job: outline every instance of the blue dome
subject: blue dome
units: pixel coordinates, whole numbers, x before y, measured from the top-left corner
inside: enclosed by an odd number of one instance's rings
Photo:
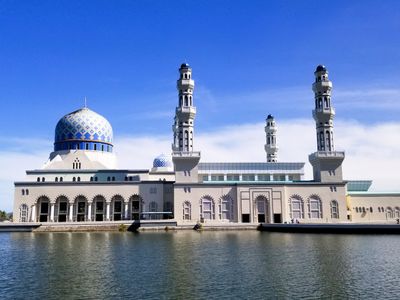
[[[66,115],[60,119],[56,126],[55,133],[54,151],[76,149],[112,152],[113,144],[112,146],[113,132],[110,123],[102,116],[87,108],[82,108]]]
[[[168,157],[163,154],[161,154],[153,160],[153,166],[154,168],[163,167],[171,167],[172,165],[172,164]]]

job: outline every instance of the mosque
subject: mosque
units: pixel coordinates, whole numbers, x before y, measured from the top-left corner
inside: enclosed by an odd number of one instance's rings
[[[109,122],[102,116],[86,107],[74,111],[61,118],[55,127],[54,151],[50,153],[48,161],[39,169],[26,171],[26,180],[15,182],[14,209],[14,222],[60,223],[91,222],[97,224],[121,221],[173,219],[179,225],[193,225],[199,222],[212,225],[250,223],[334,223],[359,222],[394,223],[400,216],[400,193],[368,193],[372,181],[349,181],[343,179],[342,168],[345,152],[335,150],[333,121],[335,114],[331,98],[332,86],[326,67],[319,65],[314,72],[315,80],[312,86],[315,104],[313,115],[316,126],[317,150],[308,157],[313,169],[313,180],[304,180],[304,162],[278,162],[277,126],[273,116],[268,114],[265,127],[266,141],[265,146],[266,162],[201,162],[201,152],[195,150],[194,134],[196,110],[193,94],[195,86],[191,68],[187,63],[180,65],[177,83],[178,103],[173,124],[172,158],[162,155],[155,158],[151,169],[117,169],[113,146],[113,131]]]

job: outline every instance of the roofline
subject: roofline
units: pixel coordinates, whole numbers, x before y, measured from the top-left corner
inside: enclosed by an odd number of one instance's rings
[[[161,183],[163,184],[167,183],[172,184],[176,181],[158,180],[148,180],[144,181],[91,181],[73,181],[51,182],[21,182],[23,181],[14,182],[14,187],[21,186],[64,186],[85,185],[129,185],[146,184],[150,184]]]
[[[83,173],[149,173],[151,172],[147,169],[129,170],[131,169],[75,169],[77,170],[71,169],[38,169],[36,170],[27,170],[26,173],[27,175],[36,174],[51,174],[68,173],[72,174]]]

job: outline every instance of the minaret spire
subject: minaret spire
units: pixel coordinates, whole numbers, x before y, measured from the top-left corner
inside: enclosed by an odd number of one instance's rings
[[[277,162],[277,155],[278,149],[277,145],[276,136],[277,129],[274,117],[272,115],[268,115],[265,128],[266,138],[265,150],[267,155],[267,162]]]
[[[315,81],[312,86],[314,93],[315,103],[315,107],[313,111],[313,116],[316,123],[317,147],[317,152],[313,153],[309,156],[309,160],[313,167],[313,173],[314,181],[321,182],[336,182],[338,183],[343,181],[342,174],[342,163],[345,157],[345,152],[335,151],[333,135],[333,120],[335,113],[331,103],[332,82],[328,79],[328,72],[325,66],[321,65],[318,65],[314,73],[315,77]]]
[[[314,73],[315,77],[315,81],[312,87],[315,97],[315,108],[313,111],[313,116],[316,123],[317,143],[317,151],[326,151],[330,152],[334,151],[333,126],[333,121],[335,114],[335,112],[331,104],[331,99],[332,83],[328,77],[328,72],[324,65],[318,65]]]
[[[194,121],[196,113],[196,107],[194,106],[193,99],[194,82],[192,79],[192,70],[187,63],[183,63],[179,69],[180,77],[177,81],[177,86],[179,99],[173,126],[174,138],[174,142],[172,146],[172,151],[193,152],[194,148]]]
[[[178,105],[176,108],[176,112],[173,126],[174,140],[172,146],[172,158],[174,166],[175,176],[175,182],[180,183],[189,183],[198,182],[198,165],[201,156],[200,152],[194,151],[194,121],[196,113],[196,108],[194,105],[193,98],[194,82],[192,78],[192,70],[187,63],[183,63],[179,69],[180,76],[177,81],[178,97]]]

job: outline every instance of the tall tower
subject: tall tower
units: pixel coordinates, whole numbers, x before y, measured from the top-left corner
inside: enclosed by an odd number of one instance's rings
[[[173,128],[174,136],[174,142],[172,147],[172,151],[193,152],[193,142],[194,120],[196,113],[196,109],[193,104],[193,98],[194,82],[192,79],[192,70],[188,64],[184,63],[179,69],[180,77],[177,81],[177,87],[179,94],[179,104],[176,108],[176,111]]]
[[[315,108],[313,111],[313,116],[316,123],[317,147],[317,151],[309,156],[309,160],[313,167],[314,179],[315,181],[326,182],[342,182],[342,170],[341,165],[345,156],[344,152],[335,151],[333,135],[333,119],[335,115],[335,112],[331,104],[331,99],[332,83],[328,77],[328,72],[325,66],[321,65],[318,65],[314,73],[315,77],[315,81],[312,86],[312,90],[314,91],[315,103]]]
[[[188,64],[184,63],[179,68],[180,77],[177,81],[177,85],[179,100],[175,115],[173,127],[174,140],[172,146],[172,158],[175,172],[176,182],[187,183],[198,181],[198,170],[197,166],[200,159],[200,152],[194,152],[194,121],[196,113],[196,109],[194,105],[193,98],[194,82],[192,79],[192,70]]]
[[[272,115],[268,115],[265,128],[266,138],[265,150],[267,155],[267,162],[277,162],[277,155],[278,149],[276,139],[276,135],[277,129],[274,117]]]
[[[331,99],[332,83],[328,77],[328,73],[327,69],[323,65],[318,65],[314,73],[315,75],[315,81],[312,86],[314,92],[315,102],[315,108],[313,111],[313,116],[316,123],[317,143],[317,151],[334,151],[333,132],[333,119],[335,115],[335,112],[331,104]]]

